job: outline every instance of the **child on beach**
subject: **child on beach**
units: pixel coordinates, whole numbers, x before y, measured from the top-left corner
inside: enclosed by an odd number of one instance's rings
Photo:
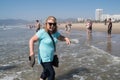
[[[66,23],[65,27],[65,31],[68,32],[72,31],[71,30],[72,24],[69,22],[70,23]]]

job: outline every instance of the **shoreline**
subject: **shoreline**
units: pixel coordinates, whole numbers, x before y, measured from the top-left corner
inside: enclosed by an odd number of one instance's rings
[[[107,30],[108,24],[106,25],[103,24],[105,23],[93,23],[92,31],[93,29],[93,31],[102,32],[106,32],[107,34]],[[83,23],[74,23],[73,22],[72,27],[71,29],[76,30],[81,30],[86,31],[86,26],[85,25],[87,24]],[[113,27],[112,25],[112,33],[110,34],[120,34],[120,23],[112,23]],[[61,28],[59,29],[64,29],[65,27],[65,23],[63,23],[59,25],[58,28],[58,29]]]

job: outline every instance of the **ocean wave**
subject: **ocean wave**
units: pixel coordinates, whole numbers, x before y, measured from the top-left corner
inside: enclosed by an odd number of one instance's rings
[[[102,54],[106,55],[105,54],[109,56],[110,56],[111,59],[112,57],[112,61],[115,62],[120,62],[120,57],[112,55],[109,53],[99,48],[92,45],[91,44],[91,48],[92,48],[98,52],[98,53]]]

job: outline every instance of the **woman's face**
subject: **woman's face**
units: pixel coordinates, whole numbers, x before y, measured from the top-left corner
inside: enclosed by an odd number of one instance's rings
[[[56,23],[53,19],[49,19],[46,23],[47,26],[47,30],[51,32],[54,31],[55,27],[56,27]]]

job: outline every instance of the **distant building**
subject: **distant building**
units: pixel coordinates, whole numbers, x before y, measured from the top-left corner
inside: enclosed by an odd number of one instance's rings
[[[101,20],[101,17],[103,13],[103,9],[96,9],[95,14],[95,20]]]
[[[111,18],[112,21],[116,21],[120,20],[120,15],[115,15],[103,14],[101,17],[101,21],[105,21],[103,20]]]
[[[79,22],[84,21],[84,18],[77,18],[78,23]]]

